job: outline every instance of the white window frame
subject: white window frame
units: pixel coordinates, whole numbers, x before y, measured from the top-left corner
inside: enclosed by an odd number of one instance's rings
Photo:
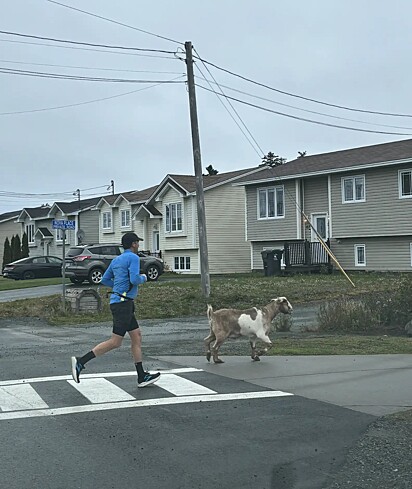
[[[366,202],[366,192],[365,175],[356,175],[348,177],[342,177],[341,180],[342,204],[355,203]],[[356,179],[362,179],[363,194],[363,198],[356,198]],[[346,199],[345,190],[345,181],[352,181],[352,199]]]
[[[181,233],[183,230],[183,222],[184,218],[183,213],[183,207],[182,202],[175,202],[166,204],[165,209],[165,232],[170,234],[173,233]],[[180,208],[180,229],[178,225],[179,223],[178,212]],[[172,228],[175,227],[175,229]]]
[[[111,231],[112,229],[112,212],[110,211],[104,211],[106,212],[102,212],[102,230],[105,231]],[[105,225],[105,216],[107,216],[107,220],[108,222],[106,223],[107,225],[109,221],[110,223],[110,225],[109,226]]]
[[[354,246],[355,262],[355,266],[360,267],[366,267],[366,245],[364,244],[355,244]],[[358,250],[363,248],[364,262],[359,262],[358,257]]]
[[[191,269],[191,257],[189,256],[175,256],[173,259],[173,266],[174,271],[190,271]],[[176,259],[178,262],[178,267],[176,267]],[[181,267],[181,263],[183,259],[183,267]]]
[[[408,199],[412,198],[412,175],[412,170],[399,170],[398,173],[398,180],[399,194],[399,198],[402,199]],[[407,194],[403,194],[402,181],[402,175],[407,174],[408,172],[411,180],[411,186],[410,191],[411,193]]]
[[[283,185],[277,186],[261,188],[257,188],[257,220],[281,219],[285,218],[285,196],[284,187]],[[273,194],[273,215],[269,215],[269,194]],[[281,192],[282,208],[282,214],[278,213],[278,196]],[[260,198],[261,194],[265,194],[265,209],[263,214],[261,207],[261,200]]]
[[[121,228],[130,228],[131,224],[131,214],[130,209],[124,209],[122,210],[121,211]]]
[[[56,243],[61,243],[63,240],[63,234],[64,230],[59,228],[57,229],[56,230]]]
[[[25,230],[28,238],[28,244],[31,245],[35,245],[35,225],[33,224],[28,224],[25,226]],[[29,230],[30,228],[30,232]]]

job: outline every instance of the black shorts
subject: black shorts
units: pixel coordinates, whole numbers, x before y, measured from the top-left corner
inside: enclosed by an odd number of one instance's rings
[[[113,319],[113,333],[120,336],[124,337],[125,333],[139,328],[139,326],[134,313],[135,309],[134,300],[127,300],[123,302],[115,303],[110,304],[110,308],[112,313]]]

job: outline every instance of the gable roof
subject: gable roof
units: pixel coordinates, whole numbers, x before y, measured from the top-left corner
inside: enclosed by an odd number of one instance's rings
[[[194,194],[196,193],[196,176],[190,175],[168,174],[158,186],[154,193],[149,197],[152,199],[160,195],[166,186],[171,186],[183,195]],[[205,191],[220,185],[232,182],[243,176],[261,172],[266,168],[260,167],[255,167],[223,173],[219,173],[216,175],[202,175],[203,183],[203,188]]]
[[[14,219],[17,219],[21,212],[21,210],[17,210],[19,211],[12,211],[1,214],[0,215],[0,222],[3,222]]]
[[[263,172],[239,179],[236,183],[244,185],[262,182],[275,179],[280,177],[285,179],[320,174],[326,174],[345,171],[351,171],[368,167],[385,166],[407,162],[412,162],[412,139],[361,147],[337,151],[298,158],[282,165],[273,168],[267,167]]]
[[[54,210],[52,209],[56,206],[63,214],[67,215],[72,214],[76,214],[79,212],[87,210],[95,206],[100,199],[100,197],[91,198],[87,199],[77,200],[69,202],[55,202],[51,208],[49,213]]]
[[[43,238],[53,238],[53,235],[49,229],[45,227],[39,227],[35,234],[40,233]]]
[[[25,212],[29,218],[34,219],[32,220],[46,218],[50,210],[50,205],[45,205],[43,206],[32,208],[23,208],[18,217],[18,220],[25,219],[22,217]]]

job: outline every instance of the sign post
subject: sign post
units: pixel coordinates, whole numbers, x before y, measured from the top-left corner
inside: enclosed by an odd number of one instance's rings
[[[65,259],[65,249],[66,229],[75,230],[75,221],[71,220],[52,220],[52,229],[62,229],[62,257],[63,261],[62,272],[62,291],[63,311],[65,314],[66,310],[66,290]]]

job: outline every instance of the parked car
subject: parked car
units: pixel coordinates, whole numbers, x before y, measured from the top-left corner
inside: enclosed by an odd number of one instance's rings
[[[46,278],[57,277],[61,277],[61,275],[63,260],[60,258],[52,256],[39,256],[35,257],[30,257],[17,260],[4,266],[3,271],[3,277],[17,280],[24,279]]]
[[[117,244],[90,244],[88,245],[80,245],[69,248],[68,252],[65,259],[65,275],[69,278],[72,283],[79,284],[86,280],[95,285],[100,284],[103,275],[113,258],[123,253],[123,247]],[[147,275],[148,280],[155,281],[164,271],[164,266],[163,261],[159,258],[139,252],[140,260],[140,271]]]

